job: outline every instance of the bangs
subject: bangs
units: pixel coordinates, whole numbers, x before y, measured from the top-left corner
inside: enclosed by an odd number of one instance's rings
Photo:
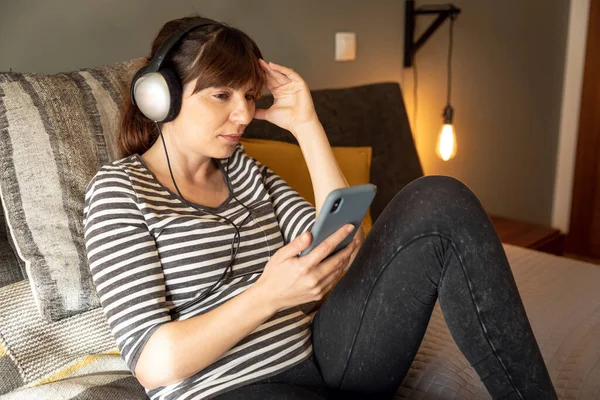
[[[259,64],[259,58],[263,57],[255,43],[244,33],[234,28],[229,27],[218,32],[214,40],[208,42],[202,50],[193,74],[198,78],[194,93],[209,87],[230,87],[237,90],[247,87],[256,98],[260,97],[265,80],[265,74]]]

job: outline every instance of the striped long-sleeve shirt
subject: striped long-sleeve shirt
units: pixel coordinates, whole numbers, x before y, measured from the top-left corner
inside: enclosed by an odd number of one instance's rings
[[[220,278],[231,258],[232,240],[236,231],[225,219],[212,213],[228,218],[238,226],[246,219],[240,230],[239,249],[235,258],[232,278],[223,282],[200,303],[182,312],[178,319],[184,320],[207,312],[246,290],[258,280],[268,259],[281,247],[312,227],[315,217],[315,209],[274,172],[246,154],[239,143],[231,157],[216,161],[229,183],[229,197],[215,209],[186,201],[161,184],[139,155],[135,154],[103,166],[87,186],[84,211],[84,237],[90,269],[104,311],[122,357],[133,373],[143,347],[157,328],[173,320],[169,311],[208,289]],[[309,357],[312,351],[310,319],[297,306],[278,312],[209,366],[181,382],[147,391],[150,399],[206,399],[288,369]],[[251,210],[251,214],[235,199],[233,195]]]

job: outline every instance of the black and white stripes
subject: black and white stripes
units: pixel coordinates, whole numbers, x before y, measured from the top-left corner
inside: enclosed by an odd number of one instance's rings
[[[158,327],[171,321],[169,310],[190,300],[209,288],[220,278],[231,257],[232,239],[236,231],[222,216],[234,222],[240,230],[240,243],[230,279],[223,282],[200,303],[183,312],[178,319],[186,319],[207,312],[239,294],[255,283],[272,254],[299,234],[310,229],[315,220],[315,209],[275,173],[246,154],[239,143],[231,157],[219,161],[219,166],[230,182],[230,195],[220,206],[212,208],[188,202],[162,185],[137,154],[103,166],[86,189],[84,216],[85,243],[91,272],[104,311],[123,357],[132,372],[144,345]],[[182,382],[147,392],[152,399],[204,399],[284,370],[308,357],[312,351],[310,332],[310,318],[296,307],[279,312],[208,367]],[[251,210],[250,215],[240,202]]]

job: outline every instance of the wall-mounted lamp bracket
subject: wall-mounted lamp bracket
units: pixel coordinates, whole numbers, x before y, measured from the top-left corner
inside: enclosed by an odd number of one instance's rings
[[[460,9],[451,4],[436,6],[429,6],[415,9],[414,0],[406,0],[405,11],[405,31],[404,54],[404,67],[412,67],[412,57],[425,43],[447,18],[456,18],[461,11]],[[415,24],[417,15],[428,15],[431,14],[437,14],[437,17],[415,43],[414,39]]]

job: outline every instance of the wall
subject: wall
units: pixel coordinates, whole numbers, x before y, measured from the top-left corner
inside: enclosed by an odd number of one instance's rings
[[[455,25],[453,100],[459,149],[457,157],[447,163],[435,158],[434,149],[446,96],[447,23],[418,53],[419,93],[418,129],[415,138],[426,174],[445,174],[458,177],[474,190],[490,213],[550,224],[569,5],[568,0],[539,0],[494,2],[490,0],[454,0],[463,11]],[[402,82],[409,111],[412,115],[412,69],[403,69],[404,2],[400,0],[285,0],[140,1],[81,1],[3,0],[0,18],[0,70],[49,73],[111,63],[144,55],[149,51],[150,41],[165,21],[196,11],[244,30],[258,42],[266,59],[290,66],[302,75],[312,89],[347,86],[384,81]],[[333,61],[335,31],[357,32],[358,51],[356,62],[340,63]],[[425,28],[426,18],[420,17],[417,25],[420,32]]]
[[[507,0],[502,2],[487,0],[453,0],[454,4],[463,10],[454,25],[454,40],[452,101],[455,111],[455,127],[457,134],[458,152],[456,157],[446,163],[435,156],[434,149],[442,123],[441,115],[446,102],[446,74],[449,24],[445,23],[416,55],[418,78],[418,117],[416,137],[420,156],[427,174],[449,174],[466,182],[480,198],[488,212],[532,222],[551,224],[551,217],[562,88],[569,5],[569,0]],[[412,110],[412,69],[405,72],[405,94]],[[422,32],[432,18],[418,17],[417,30]],[[426,3],[418,0],[417,6]]]
[[[194,11],[213,19],[225,22],[246,32],[258,43],[265,59],[290,66],[299,72],[312,88],[339,87],[381,81],[400,81],[402,69],[403,23],[404,6],[402,1],[380,0],[373,2],[340,0],[332,1],[308,0],[220,0],[190,1],[134,0],[130,1],[112,0],[79,1],[75,0],[3,0],[0,15],[0,71],[40,72],[49,73],[106,64],[146,55],[150,50],[151,42],[161,26],[168,20],[188,15]],[[357,61],[349,63],[334,62],[334,33],[350,29],[357,33],[358,48]],[[377,29],[372,28],[377,20]]]

